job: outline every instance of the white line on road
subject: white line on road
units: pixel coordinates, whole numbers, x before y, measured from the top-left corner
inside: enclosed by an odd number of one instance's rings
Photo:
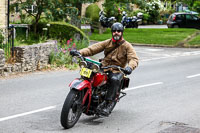
[[[132,88],[125,89],[125,91],[133,90],[141,88],[153,86],[163,84],[163,82],[155,82],[157,83],[153,83],[144,85],[137,86]]]
[[[163,57],[158,57],[147,59],[142,59],[140,60],[145,62],[148,61],[160,60],[160,59],[175,58],[180,57],[191,56],[200,55],[200,51],[194,51],[190,52],[186,52],[180,53],[176,53],[169,55],[171,54],[165,54],[164,57],[163,54],[160,54],[160,56],[163,56]],[[142,53],[146,53],[148,52],[140,52]],[[148,53],[150,54],[156,54],[154,53]]]
[[[195,74],[197,75],[192,75],[186,77],[188,78],[192,78],[200,76],[200,74]]]
[[[47,107],[40,109],[32,111],[19,114],[6,117],[2,118],[0,118],[0,122],[5,121],[10,119],[14,119],[15,118],[24,116],[36,113],[48,110],[56,108],[56,106],[51,106]]]
[[[140,60],[144,62],[150,61],[163,59],[170,58],[168,57],[157,57],[159,58],[155,58],[145,59]]]

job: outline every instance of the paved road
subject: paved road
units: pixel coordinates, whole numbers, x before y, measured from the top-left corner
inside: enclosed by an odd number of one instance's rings
[[[62,105],[69,90],[68,85],[71,80],[79,76],[78,71],[66,71],[44,72],[39,72],[9,79],[0,79],[0,132],[3,133],[83,133],[100,133],[104,132],[117,133],[154,133],[158,132],[162,133],[166,132],[177,133],[175,130],[182,132],[185,130],[197,131],[200,126],[200,81],[200,61],[200,49],[159,48],[143,47],[135,47],[137,53],[140,59],[140,62],[139,66],[130,77],[131,81],[130,87],[126,90],[127,96],[120,101],[117,105],[110,117],[97,119],[93,117],[82,115],[79,121],[74,128],[64,131],[59,122]]]

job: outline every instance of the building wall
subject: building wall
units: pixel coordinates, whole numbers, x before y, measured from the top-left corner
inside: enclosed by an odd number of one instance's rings
[[[0,28],[4,28],[7,27],[7,0],[0,0],[0,19],[1,17],[0,22]]]

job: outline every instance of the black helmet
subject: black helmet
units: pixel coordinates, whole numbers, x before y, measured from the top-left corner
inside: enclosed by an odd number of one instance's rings
[[[111,32],[116,31],[116,30],[119,31],[123,32],[124,30],[124,28],[122,24],[118,22],[114,23],[111,27]]]

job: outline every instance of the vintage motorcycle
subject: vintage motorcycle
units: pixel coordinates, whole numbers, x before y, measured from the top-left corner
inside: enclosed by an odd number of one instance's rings
[[[131,17],[127,17],[127,14],[124,10],[122,14],[122,18],[121,22],[124,27],[129,28],[138,28],[138,25],[142,23],[142,19],[143,15],[142,13],[138,13],[136,18],[136,16]]]
[[[110,28],[115,21],[116,21],[115,17],[111,17],[109,18],[105,17],[105,15],[103,11],[100,11],[99,14],[99,21],[103,27],[108,28]]]
[[[97,61],[87,58],[84,57],[79,54],[79,55],[75,56],[81,59],[79,64],[81,69],[80,72],[81,77],[75,79],[69,84],[70,90],[66,98],[62,108],[61,115],[61,125],[66,129],[73,127],[76,124],[80,117],[82,113],[86,114],[87,115],[92,115],[100,117],[102,115],[101,114],[97,108],[104,100],[108,89],[108,83],[109,85],[108,77],[108,73],[105,73],[104,70],[107,69],[111,68],[120,70],[123,74],[125,71],[122,67],[111,65],[113,66],[102,67],[101,63]],[[124,77],[121,84],[120,88],[117,93],[115,100],[113,100],[111,107],[111,111],[113,110],[116,104],[120,99],[126,95],[127,94],[121,91],[128,87],[129,83],[129,78],[124,75]]]

